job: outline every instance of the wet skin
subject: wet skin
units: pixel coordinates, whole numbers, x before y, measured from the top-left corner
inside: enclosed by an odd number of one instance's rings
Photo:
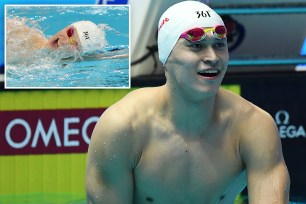
[[[287,203],[289,198],[289,175],[283,159],[280,141],[277,128],[271,116],[261,109],[237,95],[219,88],[227,68],[228,54],[226,41],[221,41],[208,36],[206,40],[198,43],[191,43],[183,39],[178,40],[166,63],[165,68],[167,81],[165,85],[160,87],[140,89],[132,92],[104,112],[94,130],[89,148],[87,164],[86,181],[86,187],[88,203],[132,203],[136,204],[153,203],[161,204],[176,203],[205,203],[209,204],[222,203],[233,203],[237,194],[247,185],[249,189],[249,200],[250,204],[259,203]]]

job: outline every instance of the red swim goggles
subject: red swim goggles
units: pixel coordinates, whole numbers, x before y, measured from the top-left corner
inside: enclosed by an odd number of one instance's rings
[[[181,34],[180,38],[184,38],[189,41],[194,42],[200,41],[206,38],[207,35],[205,34],[210,31],[211,31],[212,36],[217,39],[222,39],[226,38],[227,32],[226,27],[222,25],[216,25],[215,27],[211,28],[194,28],[184,32],[184,33]]]
[[[74,45],[75,43],[74,38],[73,40],[72,36],[74,33],[74,27],[70,27],[67,31],[67,35],[69,38],[71,44]]]

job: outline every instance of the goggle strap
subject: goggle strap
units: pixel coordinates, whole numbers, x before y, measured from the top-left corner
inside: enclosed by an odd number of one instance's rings
[[[70,42],[71,44],[75,44],[75,43],[72,37],[69,37]]]

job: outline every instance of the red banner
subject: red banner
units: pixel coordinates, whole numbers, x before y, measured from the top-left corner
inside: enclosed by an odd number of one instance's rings
[[[14,155],[37,154],[47,154],[70,153],[83,153],[87,152],[88,146],[93,129],[100,116],[105,110],[106,109],[80,109],[58,110],[37,110],[15,111],[0,111],[0,155]]]

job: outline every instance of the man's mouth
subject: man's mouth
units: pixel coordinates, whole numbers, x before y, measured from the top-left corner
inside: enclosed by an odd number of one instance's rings
[[[220,70],[216,69],[208,69],[200,71],[199,70],[198,74],[204,77],[211,78],[213,78],[217,76],[220,72]]]

